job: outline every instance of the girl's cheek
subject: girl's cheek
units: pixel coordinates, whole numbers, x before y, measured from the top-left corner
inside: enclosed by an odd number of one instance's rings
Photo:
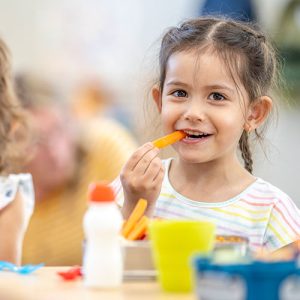
[[[167,120],[171,117],[169,116],[172,116],[172,112],[168,110],[165,108],[163,108],[161,112],[161,117],[163,121],[166,120]]]
[[[177,119],[177,115],[176,112],[175,112],[171,110],[169,111],[163,111],[161,117],[162,115],[162,122],[167,123],[174,122],[175,119]]]

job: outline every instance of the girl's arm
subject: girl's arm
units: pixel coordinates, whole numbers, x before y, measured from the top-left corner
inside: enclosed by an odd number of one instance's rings
[[[161,189],[164,173],[164,171],[161,159],[158,157],[159,151],[152,143],[146,143],[135,151],[128,161],[125,165],[120,175],[121,182],[123,187],[124,197],[124,202],[122,208],[122,214],[126,220],[134,208],[137,202],[141,197],[148,201],[147,209],[145,214],[150,217],[153,215],[155,205]]]
[[[20,264],[21,260],[22,246],[24,236],[26,229],[27,221],[25,215],[24,199],[18,191],[13,201],[3,208],[0,212],[0,260],[8,261],[16,264]]]

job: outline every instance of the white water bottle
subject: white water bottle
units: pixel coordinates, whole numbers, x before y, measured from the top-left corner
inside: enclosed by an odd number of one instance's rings
[[[122,224],[122,216],[115,202],[115,197],[113,191],[109,186],[101,184],[91,184],[89,192],[89,207],[85,214],[83,221],[83,226],[85,237],[85,246],[83,260],[83,265],[84,285],[88,287],[99,288],[112,288],[120,286],[122,282],[123,269],[123,265],[120,241],[119,236]]]

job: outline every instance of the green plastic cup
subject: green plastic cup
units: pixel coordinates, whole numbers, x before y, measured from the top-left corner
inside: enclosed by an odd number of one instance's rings
[[[155,265],[158,271],[158,280],[163,290],[167,292],[188,292],[192,291],[194,287],[193,272],[191,257],[196,254],[207,255],[210,253],[214,246],[215,234],[215,224],[207,221],[179,220],[153,220],[149,226],[150,239],[153,255]]]

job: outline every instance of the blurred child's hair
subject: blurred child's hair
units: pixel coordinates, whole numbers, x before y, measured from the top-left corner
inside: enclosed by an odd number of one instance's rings
[[[57,91],[57,87],[53,85],[51,81],[44,77],[39,74],[38,75],[32,72],[20,72],[14,75],[14,86],[16,94],[21,105],[25,110],[43,107],[56,106],[62,107],[65,103],[63,102],[63,98],[59,95]]]
[[[6,45],[2,39],[0,39],[0,174],[8,174],[9,172],[16,171],[25,157],[21,157],[22,149],[26,140],[26,121],[25,116],[21,107],[19,104],[14,92],[11,74],[11,69],[9,51]]]
[[[172,54],[185,51],[195,51],[200,55],[206,51],[209,51],[219,56],[224,62],[230,74],[236,85],[237,90],[241,91],[235,79],[237,75],[248,94],[251,103],[258,97],[269,94],[271,89],[278,86],[278,70],[279,62],[276,51],[264,33],[254,25],[223,18],[211,17],[204,17],[189,20],[184,22],[178,27],[171,27],[164,35],[162,39],[159,55],[159,78],[158,85],[161,91],[163,90],[167,67],[168,60]],[[239,146],[246,169],[251,173],[253,164],[252,157],[248,141],[248,133],[244,131],[239,141]],[[258,139],[262,138],[263,128],[259,132],[255,129],[255,134]]]

